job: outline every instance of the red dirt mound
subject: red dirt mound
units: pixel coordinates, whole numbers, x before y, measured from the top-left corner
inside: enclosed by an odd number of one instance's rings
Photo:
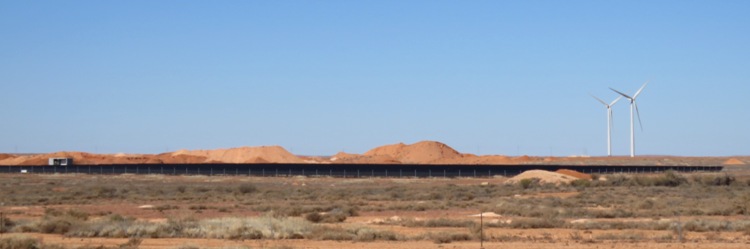
[[[736,158],[732,158],[730,159],[729,159],[724,162],[723,161],[723,165],[744,165],[746,164],[742,161]]]
[[[458,164],[495,164],[500,165],[511,164],[515,163],[509,157],[500,155],[494,155],[478,156],[471,154],[463,154],[463,157],[458,160],[451,160]]]
[[[129,154],[118,154],[114,155],[102,154],[94,154],[82,152],[57,152],[53,153],[25,156],[21,156],[0,161],[0,164],[5,165],[44,165],[48,164],[48,159],[54,157],[59,157],[72,158],[75,165],[76,164],[90,165],[101,164],[130,164],[145,163],[149,161],[151,156],[147,155]]]
[[[9,159],[7,158],[12,158],[16,157],[14,155],[6,154],[0,154],[0,160]]]
[[[338,161],[356,159],[354,158],[362,157],[362,155],[357,154],[353,154],[342,152],[340,152],[336,154],[329,159],[330,161],[334,162]]]
[[[260,147],[244,147],[227,149],[207,150],[197,150],[191,151],[183,150],[171,153],[172,156],[185,155],[192,156],[205,157],[207,161],[211,161],[227,163],[301,163],[304,161],[279,146],[262,146]]]
[[[401,143],[392,145],[388,145],[375,148],[365,153],[364,156],[381,157],[391,158],[402,163],[418,164],[439,163],[451,163],[451,160],[461,159],[462,155],[458,152],[450,147],[442,143],[433,141],[423,141],[414,144],[408,145]]]
[[[588,174],[582,173],[577,171],[566,169],[560,169],[554,172],[558,173],[574,177],[580,179],[591,180],[592,178],[592,176]]]
[[[202,163],[207,162],[206,157],[202,156],[184,155],[173,155],[173,153],[163,153],[165,154],[160,154],[146,163],[161,164],[159,163],[172,164],[191,164]]]

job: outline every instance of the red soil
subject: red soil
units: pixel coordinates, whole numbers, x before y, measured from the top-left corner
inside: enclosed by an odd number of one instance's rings
[[[554,172],[558,173],[574,177],[580,179],[592,180],[592,176],[588,174],[582,173],[577,171],[566,169],[560,169]]]
[[[401,143],[392,145],[388,145],[375,148],[365,153],[364,156],[371,156],[375,157],[380,156],[386,158],[391,158],[396,161],[413,164],[428,163],[450,163],[454,160],[459,159],[462,157],[461,153],[442,143],[431,141],[423,141],[414,144],[408,145]]]
[[[723,165],[744,165],[746,164],[742,161],[736,158],[732,158],[730,159],[729,159],[724,162],[723,161]]]

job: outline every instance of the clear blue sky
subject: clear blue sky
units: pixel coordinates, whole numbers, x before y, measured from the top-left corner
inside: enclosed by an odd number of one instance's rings
[[[205,149],[279,144],[296,154],[329,155],[341,151],[360,153],[379,145],[426,140],[439,140],[465,153],[550,155],[606,155],[606,111],[589,93],[609,101],[616,97],[609,86],[632,94],[645,80],[652,80],[638,100],[645,130],[636,132],[637,154],[680,155],[750,155],[750,1],[1,1],[0,6],[0,152],[33,152],[70,151],[152,153],[181,149]],[[626,101],[615,106],[614,154],[629,154],[629,115]]]

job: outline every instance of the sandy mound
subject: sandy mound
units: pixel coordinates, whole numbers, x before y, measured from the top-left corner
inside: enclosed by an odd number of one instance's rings
[[[14,158],[10,161],[4,160],[0,162],[0,164],[9,165],[47,165],[49,158],[57,157],[72,158],[75,165],[76,164],[90,165],[101,164],[136,164],[147,163],[151,157],[147,155],[133,154],[120,154],[116,155],[100,154],[94,154],[82,152],[57,152],[53,153],[28,156],[23,156]]]
[[[339,152],[330,158],[329,160],[333,162],[340,161],[344,160],[343,161],[355,159],[362,156],[363,155],[356,154],[352,154],[343,152]]]
[[[62,157],[73,158],[76,163],[82,162],[86,162],[90,155],[89,153],[77,152],[56,152],[56,153],[33,155],[21,156],[10,158],[5,159],[0,161],[0,164],[5,165],[48,165],[48,159],[52,157]]]
[[[14,155],[6,154],[0,154],[0,160],[9,159],[7,158],[12,158],[16,157]]]
[[[591,180],[592,178],[592,176],[588,174],[582,173],[577,171],[566,169],[560,169],[554,172],[558,173],[574,177],[578,179],[582,179]]]
[[[722,163],[724,165],[744,165],[746,164],[742,161],[736,158],[731,158]]]
[[[401,143],[392,145],[388,145],[375,148],[365,153],[364,156],[383,157],[388,157],[403,163],[416,164],[439,163],[451,163],[452,160],[460,159],[462,156],[459,152],[442,143],[433,141],[424,141],[409,145]]]
[[[207,160],[207,158],[203,156],[186,155],[184,154],[175,155],[172,153],[164,153],[156,156],[146,163],[155,164],[190,164],[205,163]]]
[[[389,156],[382,155],[368,156],[369,155],[352,154],[341,152],[335,155],[328,160],[332,163],[339,164],[400,164],[401,162]]]
[[[503,165],[511,164],[516,163],[512,159],[506,156],[498,155],[477,156],[472,154],[465,154],[460,158],[456,159],[452,159],[453,163],[460,164],[479,164],[490,165],[492,164]]]
[[[260,147],[244,147],[227,149],[207,150],[192,150],[194,151],[182,150],[171,153],[171,156],[178,156],[182,155],[204,157],[206,162],[241,163],[303,163],[303,161],[280,146],[262,146]]]
[[[572,181],[577,179],[577,178],[563,174],[559,173],[542,170],[529,170],[522,173],[507,180],[506,183],[513,184],[517,183],[524,179],[531,179],[536,178],[540,180],[540,183],[545,184],[549,183],[553,184],[568,183]]]

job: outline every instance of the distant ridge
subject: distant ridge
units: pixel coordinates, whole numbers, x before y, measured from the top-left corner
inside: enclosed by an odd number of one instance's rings
[[[729,157],[690,157],[649,155],[632,158],[624,156],[600,157],[540,157],[523,155],[514,157],[502,155],[476,155],[460,152],[443,143],[436,141],[422,141],[412,144],[398,143],[376,147],[362,154],[356,154],[340,152],[332,156],[304,156],[294,155],[281,146],[266,146],[244,147],[208,150],[181,150],[157,154],[96,154],[84,152],[69,152],[65,151],[45,154],[20,154],[0,153],[0,165],[47,165],[49,157],[72,157],[75,165],[124,164],[193,164],[216,163],[261,164],[267,163],[290,164],[419,164],[432,165],[436,164],[455,165],[557,165],[588,166],[608,165],[615,166],[642,165],[665,166],[717,166],[721,165],[734,166],[743,166],[750,161],[750,157],[741,156]]]

